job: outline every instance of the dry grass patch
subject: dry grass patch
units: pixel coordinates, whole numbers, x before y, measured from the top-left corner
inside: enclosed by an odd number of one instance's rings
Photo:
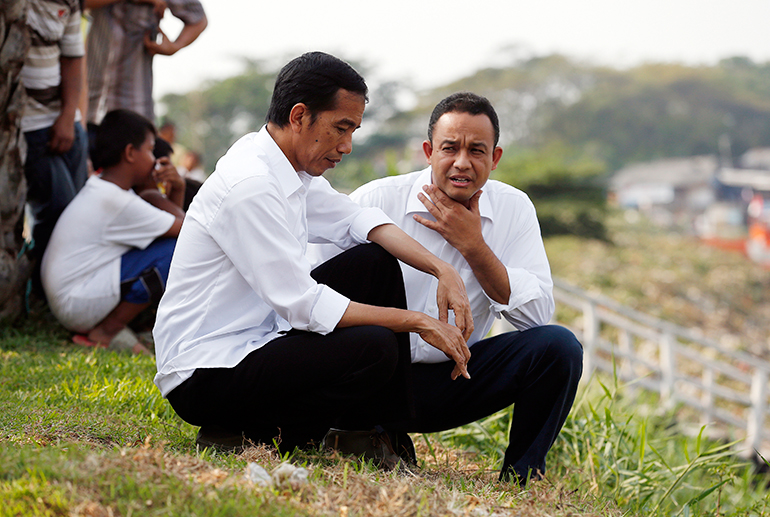
[[[50,458],[42,460],[45,472],[38,470],[36,461],[26,461],[28,475],[22,476],[35,500],[14,493],[17,515],[50,515],[101,516],[173,514],[177,515],[212,514],[204,511],[233,500],[256,503],[241,505],[242,515],[258,509],[258,515],[317,515],[346,517],[361,516],[501,516],[514,515],[522,517],[569,516],[615,516],[621,512],[603,507],[598,510],[592,501],[549,480],[532,484],[528,489],[496,482],[496,473],[479,467],[472,457],[434,444],[435,456],[441,464],[437,466],[428,461],[414,471],[386,472],[354,459],[316,453],[298,453],[289,460],[310,470],[309,483],[296,491],[258,487],[248,480],[246,465],[254,461],[270,471],[285,460],[273,448],[262,446],[249,447],[239,455],[178,455],[148,440],[140,446],[86,453],[81,461],[75,458],[58,464],[58,472],[52,473]],[[118,486],[117,477],[128,478],[132,488],[151,487],[155,490],[129,490]],[[10,495],[9,483],[1,483],[0,494]],[[221,515],[239,515],[240,511],[221,511]]]

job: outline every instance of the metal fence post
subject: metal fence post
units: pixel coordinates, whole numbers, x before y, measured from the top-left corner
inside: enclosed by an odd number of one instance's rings
[[[759,451],[761,448],[763,427],[766,409],[767,389],[768,375],[764,370],[757,368],[752,377],[750,401],[751,399],[751,405],[747,427],[746,443],[755,451]]]
[[[596,304],[589,300],[585,300],[582,305],[583,311],[583,335],[584,357],[584,370],[582,379],[588,380],[593,372],[594,366],[594,355],[599,332],[599,324],[596,313]]]
[[[660,393],[662,403],[667,406],[671,406],[673,402],[674,385],[676,373],[675,355],[674,350],[675,344],[675,340],[672,334],[667,332],[662,335],[660,345],[660,358],[661,378]]]
[[[630,331],[624,328],[619,328],[618,345],[618,349],[624,356],[616,359],[616,363],[620,360],[620,370],[622,380],[627,381],[632,380],[634,375],[633,366],[633,361],[634,353],[632,345],[633,338]]]
[[[703,405],[705,410],[702,419],[702,423],[706,425],[711,423],[713,418],[714,400],[713,390],[715,378],[714,370],[709,367],[704,367],[702,375],[703,391],[701,395],[701,402]]]

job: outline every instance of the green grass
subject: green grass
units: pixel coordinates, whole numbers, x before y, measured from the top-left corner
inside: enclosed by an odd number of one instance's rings
[[[566,486],[595,495],[598,500],[611,501],[629,515],[660,516],[680,515],[725,516],[770,516],[770,493],[767,487],[770,477],[758,474],[753,463],[735,457],[731,444],[708,441],[703,435],[703,428],[697,436],[687,436],[676,424],[676,410],[659,411],[660,404],[657,396],[638,391],[594,377],[588,386],[583,386],[568,419],[548,457],[549,478],[561,480]],[[510,413],[501,412],[473,425],[439,434],[438,438],[446,445],[474,451],[491,461],[501,457],[507,442]]]
[[[507,440],[510,412],[504,411],[464,428],[415,438],[423,466],[415,476],[381,472],[370,465],[317,453],[297,453],[289,459],[311,469],[310,485],[298,493],[254,488],[244,478],[246,463],[255,460],[269,469],[284,459],[268,448],[258,448],[238,456],[196,451],[193,441],[197,429],[180,420],[152,383],[155,369],[153,358],[79,348],[69,343],[69,335],[47,321],[31,321],[21,327],[0,329],[0,516],[74,515],[333,515],[363,515],[501,515],[544,516],[694,515],[717,516],[770,515],[766,478],[756,476],[751,466],[732,456],[727,445],[683,435],[676,425],[676,411],[659,412],[656,397],[597,379],[581,390],[575,407],[548,458],[548,479],[523,490],[494,481]]]

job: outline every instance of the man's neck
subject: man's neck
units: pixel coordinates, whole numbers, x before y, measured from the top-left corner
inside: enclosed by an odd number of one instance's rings
[[[100,175],[101,179],[112,183],[125,190],[130,190],[132,186],[131,177],[119,164],[117,166],[105,168]]]
[[[292,166],[297,173],[301,170],[297,163],[292,136],[290,124],[282,128],[271,122],[267,122],[267,131],[268,133],[281,150]]]

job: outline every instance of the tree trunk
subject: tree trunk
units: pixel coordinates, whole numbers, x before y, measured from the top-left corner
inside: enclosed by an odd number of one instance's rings
[[[24,207],[26,198],[26,185],[23,172],[23,162],[26,151],[26,145],[20,126],[25,96],[25,92],[20,83],[20,73],[29,45],[29,36],[26,25],[27,0],[0,0],[0,321],[14,320],[22,313],[25,287],[30,271],[30,265],[26,254],[20,254],[24,244],[22,235]]]

